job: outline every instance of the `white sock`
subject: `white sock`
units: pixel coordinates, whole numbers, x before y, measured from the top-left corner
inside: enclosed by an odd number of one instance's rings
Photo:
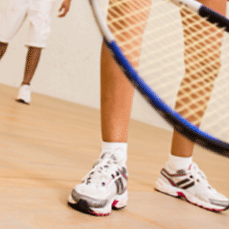
[[[176,170],[180,170],[182,169],[187,170],[192,163],[192,157],[181,157],[175,156],[170,154],[169,157],[168,162],[167,162],[169,167],[172,169],[178,171]]]
[[[103,140],[102,144],[100,157],[103,153],[108,152],[115,152],[115,156],[116,156],[118,161],[122,161],[122,163],[126,163],[127,159],[127,148],[128,144],[124,142],[104,142]]]

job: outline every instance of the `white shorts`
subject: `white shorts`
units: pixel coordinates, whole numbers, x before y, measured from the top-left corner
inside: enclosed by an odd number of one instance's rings
[[[46,46],[46,41],[50,33],[51,29],[51,14],[54,7],[55,0],[8,0],[8,4],[6,9],[3,15],[2,14],[2,19],[0,25],[0,41],[4,43],[8,43],[15,35],[18,31],[27,17],[30,23],[28,43],[27,41],[26,46],[30,46],[34,47],[45,48]]]

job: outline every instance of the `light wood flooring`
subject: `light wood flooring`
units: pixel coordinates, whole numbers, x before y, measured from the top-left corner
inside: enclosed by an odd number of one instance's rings
[[[130,174],[129,181],[129,200],[128,205],[125,209],[118,211],[113,211],[111,215],[106,217],[95,217],[78,212],[70,208],[67,204],[67,198],[72,189],[91,168],[94,161],[98,157],[101,143],[100,128],[100,111],[95,109],[34,93],[32,95],[32,102],[30,106],[15,102],[15,97],[18,89],[0,84],[0,225],[0,229],[69,229],[73,228],[84,229],[119,229],[147,229],[151,228],[160,229],[229,229],[229,211],[218,214],[207,211],[175,198],[170,197],[154,191],[154,184],[161,168],[167,159],[170,147],[171,133],[167,131],[132,120],[130,124],[129,139],[128,169]],[[229,159],[224,158],[196,147],[194,159],[207,176],[210,183],[218,190],[229,197]]]

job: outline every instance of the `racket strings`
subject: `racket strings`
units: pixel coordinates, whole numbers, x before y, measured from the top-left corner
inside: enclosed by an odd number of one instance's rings
[[[229,58],[229,37],[227,33],[192,12],[184,6],[176,7],[167,0],[110,0],[109,6],[104,6],[104,11],[107,16],[107,22],[118,44],[129,61],[135,68],[148,85],[170,106],[187,119],[196,125],[201,125],[202,129],[208,132],[216,134],[216,137],[224,137],[225,132],[229,132],[227,127],[229,118],[227,111],[229,107],[229,100],[224,98],[228,95],[227,85],[229,85],[229,64],[227,63]]]
[[[219,73],[220,65],[220,56],[221,42],[217,41],[222,37],[218,28],[215,28],[210,24],[194,15],[190,18],[190,12],[181,9],[182,20],[184,31],[184,42],[185,46],[184,53],[185,73],[184,78],[180,86],[176,103],[176,110],[186,118],[192,122],[193,124],[200,125],[211,95],[215,80]]]

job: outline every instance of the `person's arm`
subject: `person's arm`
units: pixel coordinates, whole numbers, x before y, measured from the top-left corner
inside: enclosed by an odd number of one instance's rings
[[[71,0],[64,0],[61,5],[59,9],[59,13],[58,17],[64,17],[68,12],[70,8]]]

